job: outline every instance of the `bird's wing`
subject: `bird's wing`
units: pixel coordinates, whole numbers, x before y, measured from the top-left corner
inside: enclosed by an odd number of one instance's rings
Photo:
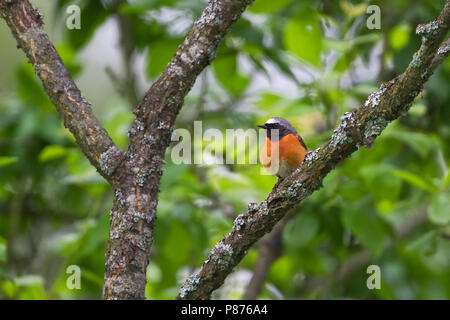
[[[306,145],[303,140],[299,134],[296,134],[296,135],[300,142],[306,150],[308,149]]]

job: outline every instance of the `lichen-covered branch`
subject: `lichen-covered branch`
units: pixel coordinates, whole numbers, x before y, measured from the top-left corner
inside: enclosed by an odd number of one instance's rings
[[[44,88],[52,102],[64,120],[64,125],[71,131],[80,147],[88,159],[107,180],[111,181],[113,173],[125,154],[113,142],[106,131],[95,117],[90,104],[84,97],[75,84],[48,36],[42,27],[43,23],[40,13],[26,0],[8,1],[0,0],[0,14],[8,25],[18,44],[34,67],[36,73],[42,81]]]
[[[341,118],[341,123],[327,143],[322,147],[308,153],[302,165],[290,176],[286,178],[275,187],[264,201],[258,204],[250,203],[246,213],[237,217],[232,231],[221,240],[211,251],[199,272],[192,275],[187,279],[176,299],[207,299],[215,289],[221,286],[225,278],[242,259],[253,244],[265,234],[271,231],[277,222],[285,216],[286,212],[322,186],[322,181],[335,166],[362,146],[371,147],[374,141],[390,122],[407,113],[411,104],[416,96],[421,92],[425,83],[448,52],[448,42],[439,47],[449,30],[450,20],[450,0],[448,0],[438,18],[430,23],[417,27],[417,34],[422,37],[422,43],[405,72],[389,82],[381,86],[379,90],[371,94],[363,106],[351,112],[345,113]]]
[[[175,121],[184,101],[185,96],[194,84],[199,74],[215,57],[217,49],[223,38],[245,9],[253,1],[247,0],[210,0],[200,18],[195,22],[191,30],[164,71],[147,92],[143,100],[134,110],[136,117],[129,132],[130,144],[125,159],[117,171],[117,184],[115,188],[115,200],[111,215],[110,238],[106,261],[105,284],[103,294],[104,299],[143,299],[145,291],[145,276],[149,258],[149,250],[153,240],[153,229],[156,213],[160,181],[162,176],[165,152],[169,144]]]

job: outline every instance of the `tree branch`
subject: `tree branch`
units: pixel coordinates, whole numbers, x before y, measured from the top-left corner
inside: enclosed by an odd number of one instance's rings
[[[140,104],[134,111],[136,117],[129,132],[130,143],[125,160],[117,171],[117,182],[114,203],[111,213],[110,239],[106,259],[105,283],[103,294],[104,299],[144,299],[146,268],[148,264],[149,250],[153,240],[153,231],[165,153],[170,141],[176,118],[183,104],[185,95],[189,92],[199,74],[215,57],[218,46],[230,28],[239,18],[244,10],[252,1],[248,0],[210,0],[202,15],[194,24],[191,30],[164,71],[148,91]]]
[[[0,1],[0,13],[8,25],[17,41],[19,47],[23,50],[42,82],[45,90],[63,119],[65,127],[71,131],[81,149],[92,164],[97,168],[98,172],[108,180],[112,182],[112,175],[125,154],[113,142],[106,131],[95,117],[90,104],[84,97],[75,84],[48,36],[42,27],[43,23],[39,12],[26,0],[20,1]]]
[[[335,166],[362,146],[371,147],[374,141],[390,122],[407,113],[412,102],[422,89],[424,84],[432,74],[437,65],[435,61],[446,54],[438,53],[447,51],[448,44],[444,43],[442,47],[439,46],[449,30],[450,20],[450,0],[447,1],[439,17],[427,25],[420,25],[415,32],[422,36],[422,44],[405,72],[388,83],[382,85],[378,91],[371,94],[363,106],[351,112],[347,112],[341,118],[342,122],[334,132],[329,141],[321,148],[309,153],[300,167],[291,175],[275,186],[267,198],[259,204],[250,203],[246,213],[237,217],[232,231],[221,240],[211,251],[208,258],[204,263],[200,271],[190,276],[183,285],[177,299],[207,299],[213,291],[222,285],[224,280],[233,269],[242,259],[253,244],[266,233],[270,232],[277,222],[285,216],[286,212],[322,186],[322,181]]]

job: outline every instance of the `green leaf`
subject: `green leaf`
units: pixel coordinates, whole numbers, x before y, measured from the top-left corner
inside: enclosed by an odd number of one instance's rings
[[[355,5],[348,1],[340,1],[339,4],[341,8],[345,13],[348,16],[352,18],[358,17],[366,13],[367,3],[362,3]]]
[[[440,193],[431,203],[429,207],[429,218],[433,223],[445,225],[450,223],[450,194],[446,193]]]
[[[182,40],[173,38],[171,39],[170,38],[157,41],[153,42],[150,46],[148,57],[148,64],[147,68],[148,74],[152,77],[160,76],[159,75],[165,68],[170,61],[176,51],[178,47],[182,42]]]
[[[285,7],[290,4],[292,0],[278,0],[274,1],[255,1],[254,3],[249,9],[250,12],[259,13],[272,13]]]
[[[238,72],[237,53],[235,52],[228,52],[230,53],[225,53],[220,57],[217,58],[213,63],[214,71],[217,78],[221,85],[227,89],[231,93],[236,95],[243,92],[248,86],[250,82],[250,78]]]
[[[395,176],[419,188],[430,192],[434,192],[438,190],[435,186],[425,180],[419,176],[411,172],[406,171],[402,170],[394,170],[393,172]]]
[[[241,17],[233,27],[230,34],[233,38],[240,38],[246,42],[246,44],[252,45],[259,50],[263,46],[263,42],[264,34],[262,30],[254,25],[249,21]]]
[[[179,221],[174,219],[171,224],[169,234],[166,240],[162,246],[162,250],[165,256],[173,263],[177,265],[181,265],[186,262],[192,248],[191,236],[186,229],[184,225],[179,222]]]
[[[318,231],[319,227],[319,221],[316,215],[311,213],[301,213],[286,225],[286,229],[283,235],[283,239],[285,244],[290,247],[294,248],[298,248],[302,247],[306,245],[314,238]]]
[[[292,71],[289,64],[286,62],[283,56],[280,51],[272,48],[264,48],[263,51],[267,58],[271,59],[274,64],[276,65],[279,70],[290,78],[296,83],[299,84],[299,82],[296,77],[294,73]]]
[[[268,110],[279,102],[282,101],[282,97],[276,94],[270,92],[267,92],[260,94],[259,99],[256,103],[257,106],[262,110]]]
[[[0,237],[0,262],[6,262],[7,257],[6,241],[4,238]]]
[[[351,40],[350,41],[352,45],[364,45],[368,43],[374,43],[380,40],[381,38],[380,34],[376,33],[369,33],[371,34],[367,34],[359,36],[356,37]]]
[[[404,131],[400,130],[394,130],[386,132],[385,137],[390,137],[401,141],[418,154],[420,157],[425,158],[427,157],[431,149],[435,143],[433,139],[429,136],[425,134],[417,132]]]
[[[422,235],[412,242],[406,247],[406,251],[424,251],[429,253],[433,251],[434,251],[436,243],[435,243],[437,232],[436,230],[432,230]]]
[[[290,259],[287,255],[283,255],[278,259],[274,262],[270,269],[270,279],[277,282],[281,283],[290,281],[292,279],[293,265],[292,259]]]
[[[350,201],[352,202],[360,200],[367,196],[367,193],[364,187],[361,182],[355,179],[351,179],[347,181],[345,182],[347,183],[342,184],[340,188],[340,194],[346,201]]]
[[[63,157],[67,154],[67,150],[65,147],[58,145],[48,145],[40,152],[39,157],[39,161],[44,162],[45,162],[59,158]]]
[[[402,49],[408,44],[410,32],[410,26],[407,24],[400,24],[393,28],[389,35],[389,41],[392,48],[396,51],[398,51]]]
[[[91,224],[87,224],[85,229],[86,234],[84,235],[82,240],[79,245],[78,252],[82,257],[87,256],[93,252],[97,248],[102,244],[107,242],[108,238],[109,230],[109,219],[108,215],[102,215],[100,219]]]
[[[376,199],[380,201],[387,200],[395,201],[400,193],[402,185],[402,181],[397,177],[392,175],[392,167],[388,165],[381,163],[371,164],[365,166],[361,168],[360,173],[366,184],[368,190],[372,189],[376,190],[373,194]]]
[[[66,37],[67,41],[74,49],[79,49],[87,44],[99,28],[106,20],[111,13],[111,11],[105,9],[101,1],[84,1],[81,10],[81,28],[71,30],[64,28],[66,31]],[[62,11],[63,13],[65,15],[65,11]]]
[[[351,41],[345,39],[345,40],[340,39],[326,38],[323,43],[327,49],[331,49],[340,52],[346,52],[350,50],[352,48]]]
[[[300,58],[315,66],[319,66],[321,53],[323,48],[322,33],[320,26],[320,20],[318,15],[312,11],[307,14],[297,17],[293,17],[288,23],[283,36],[285,48],[295,54]]]
[[[450,168],[447,168],[447,175],[444,181],[444,185],[447,186],[449,186],[450,184]]]
[[[87,280],[95,284],[99,287],[101,288],[103,285],[103,277],[85,268],[84,267],[81,274],[83,279]]]
[[[17,69],[18,87],[17,91],[20,98],[25,101],[32,103],[34,106],[38,106],[44,110],[47,105],[50,111],[50,102],[48,97],[47,97],[42,89],[42,87],[36,78],[32,65],[26,64],[28,65],[22,65]],[[23,115],[31,114],[31,112],[28,112]]]
[[[374,33],[370,34],[358,36],[351,39],[335,39],[327,38],[323,40],[324,46],[328,49],[332,49],[344,53],[348,52],[354,48],[359,45],[366,45],[371,43],[375,43],[381,39],[379,34]]]
[[[385,243],[386,233],[384,228],[379,219],[370,212],[367,205],[361,205],[359,206],[349,207],[344,210],[342,218],[344,225],[352,231],[358,241],[372,253],[375,257],[379,257],[383,251]]]
[[[157,9],[160,4],[160,0],[137,0],[139,1],[134,1],[130,3],[124,3],[120,8],[120,13],[125,14],[133,15],[136,14],[144,14],[149,11],[152,10]]]
[[[126,149],[128,145],[129,141],[127,134],[128,131],[134,118],[130,111],[128,106],[122,103],[115,103],[111,102],[108,107],[108,114],[103,122],[105,128],[110,135],[112,139],[119,147],[119,148]]]
[[[0,157],[0,167],[6,166],[11,164],[17,162],[17,157],[12,157],[7,156],[3,157]]]

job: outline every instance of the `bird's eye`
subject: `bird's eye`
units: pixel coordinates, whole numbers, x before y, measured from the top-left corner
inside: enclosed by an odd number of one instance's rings
[[[278,129],[280,127],[279,123],[267,123],[266,126],[268,129]]]

